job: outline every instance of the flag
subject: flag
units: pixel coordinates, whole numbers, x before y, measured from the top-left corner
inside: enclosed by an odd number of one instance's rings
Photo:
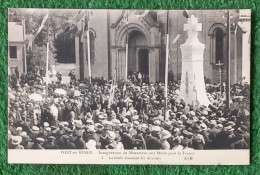
[[[126,90],[126,82],[124,82],[123,89],[123,94]]]
[[[84,33],[85,33],[86,21],[86,17],[85,19],[86,15],[86,13],[81,19],[80,21],[82,22],[81,26],[82,32],[81,37],[81,41],[82,43],[85,42]]]
[[[115,85],[116,76],[115,78],[116,74],[116,67],[115,70],[114,77],[112,78],[112,82],[110,90],[109,102],[108,103],[108,107],[109,109],[114,99]]]
[[[32,45],[34,40],[37,36],[42,30],[48,18],[49,17],[48,12],[47,13],[44,17],[39,28],[35,34],[27,35],[26,37],[28,41],[28,50],[32,49]]]
[[[110,109],[111,104],[113,103],[115,90],[115,85],[113,80],[111,86],[110,90],[110,94],[108,106]]]
[[[167,110],[167,103],[168,97],[167,99],[168,93],[168,68],[169,60],[168,62],[169,58],[169,9],[167,12],[167,23],[166,34],[167,32],[166,39],[166,52],[165,67],[165,85],[164,89],[165,87],[164,92],[165,101],[164,108],[164,120],[166,120]]]

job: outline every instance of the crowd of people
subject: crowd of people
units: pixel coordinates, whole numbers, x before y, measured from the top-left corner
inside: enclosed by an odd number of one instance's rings
[[[211,103],[208,107],[197,103],[186,104],[184,99],[179,96],[179,83],[169,81],[168,90],[167,112],[164,111],[164,83],[149,83],[149,79],[137,73],[128,78],[128,82],[119,82],[107,81],[103,78],[92,79],[92,83],[77,81],[72,71],[70,85],[62,84],[62,75],[57,75],[57,82],[53,82],[46,87],[40,74],[36,72],[30,72],[20,75],[16,73],[9,78],[9,86],[8,90],[9,98],[8,106],[9,114],[9,128],[8,133],[9,149],[149,149],[175,150],[210,149],[249,149],[250,140],[249,130],[250,130],[249,96],[250,85],[241,81],[231,86],[231,103],[230,108],[226,108],[225,93],[220,94],[218,85],[206,84],[207,95]]]

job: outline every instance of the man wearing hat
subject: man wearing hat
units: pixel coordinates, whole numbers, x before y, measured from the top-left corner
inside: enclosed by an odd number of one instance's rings
[[[74,143],[76,147],[76,149],[85,149],[86,147],[86,142],[82,139],[83,135],[83,131],[79,130],[76,130],[75,134],[76,138],[74,142]]]
[[[168,141],[171,147],[172,148],[177,145],[174,144],[179,143],[180,143],[181,140],[183,136],[182,136],[179,134],[183,131],[179,129],[181,128],[175,127],[171,132],[171,137],[168,138]],[[178,142],[174,141],[177,140],[178,140]]]
[[[171,132],[173,129],[172,122],[170,121],[165,121],[162,126],[165,130],[167,130]]]
[[[42,147],[43,142],[44,144],[44,139],[40,137],[38,137],[34,140],[34,144],[33,144],[31,149],[44,149],[44,147]]]
[[[204,148],[205,143],[205,139],[204,139],[203,135],[200,134],[201,130],[202,129],[198,126],[194,126],[193,128],[194,134],[192,138],[193,146],[194,149],[200,149],[200,150]]]
[[[111,123],[106,120],[103,120],[102,124],[103,126],[103,130],[100,136],[100,141],[101,145],[104,145],[106,141],[105,142],[107,135],[107,133],[112,130],[112,128]]]
[[[59,122],[58,124],[58,128],[57,126],[51,126],[52,128],[56,128],[57,132],[60,131],[65,132],[64,126],[64,122]]]
[[[17,135],[20,135],[23,131],[22,127],[17,127],[16,130],[17,131]]]
[[[246,125],[241,125],[241,127],[240,127],[244,134],[243,135],[245,142],[246,140],[247,145],[250,145],[250,135],[248,131],[248,127],[244,126]]]
[[[102,121],[106,118],[101,114],[99,114],[97,118],[97,121],[94,123],[102,123]],[[85,123],[86,123],[86,122],[85,121]]]
[[[208,126],[204,123],[201,123],[200,125],[201,131],[202,129],[201,134],[204,138],[205,142],[204,149],[207,149],[209,145],[208,146],[209,140],[209,133],[207,127]]]
[[[142,123],[141,126],[140,124],[137,130],[137,135],[133,138],[134,140],[134,147],[136,147],[138,149],[146,150],[147,148],[145,139],[146,135],[147,125],[146,123]]]
[[[171,133],[167,130],[163,130],[162,132],[161,130],[161,137],[160,141],[162,144],[162,149],[165,150],[169,150],[171,146],[170,145],[168,141],[167,140],[171,137]]]
[[[33,143],[31,142],[31,138],[29,136],[25,136],[23,139],[22,144],[25,150],[26,149],[32,149]]]
[[[179,150],[183,150],[183,146],[179,143],[181,143],[181,140],[179,139],[175,139],[172,144],[173,145],[172,150],[178,151]]]
[[[51,128],[50,128],[48,123],[46,122],[44,122],[43,128],[40,129],[40,133],[42,133],[45,139],[46,137],[47,139],[47,137],[50,133],[51,132]]]
[[[24,147],[20,144],[22,141],[22,137],[20,136],[12,136],[11,139],[11,144],[9,145],[9,149],[24,149]]]
[[[43,130],[45,130],[48,126],[49,128],[49,123],[48,122],[44,122],[43,125]]]
[[[33,140],[35,140],[36,139],[38,135],[40,130],[37,126],[33,126],[30,132],[29,134],[28,132],[29,137]]]
[[[106,143],[107,144],[103,145],[103,149],[120,149],[120,150],[124,149],[124,147],[122,143],[123,142],[117,142],[115,141],[116,137],[116,136],[115,132],[111,131],[109,131],[108,130],[106,139]]]
[[[188,147],[192,147],[192,141],[193,133],[189,131],[187,130],[189,129],[186,129],[182,131],[182,134],[184,138],[182,139],[186,139],[188,142]]]
[[[181,145],[183,146],[183,150],[187,151],[194,150],[194,149],[189,147],[189,140],[186,138],[185,138],[181,140]]]
[[[221,132],[223,126],[220,124],[216,124],[218,123],[214,120],[212,120],[210,121],[210,125],[211,129],[207,132],[209,132],[208,139],[209,139],[208,142],[208,147],[209,149],[213,149],[216,148],[215,142],[216,144],[216,139],[217,135]]]
[[[245,140],[243,136],[244,132],[241,130],[237,130],[235,133],[235,137],[236,141],[235,142],[231,144],[231,148],[234,149],[249,149],[249,146]]]
[[[41,119],[42,125],[45,121],[46,122],[50,123],[52,121],[53,117],[51,113],[48,108],[49,105],[50,104],[45,104],[46,106],[46,108],[43,108],[42,112],[41,110]]]
[[[44,143],[43,146],[45,149],[58,149],[58,146],[54,143],[55,137],[53,136],[48,136],[47,138],[47,142]]]
[[[231,148],[231,144],[234,142],[234,138],[235,136],[233,132],[234,130],[235,129],[230,126],[226,126],[228,127],[224,127],[222,131],[218,134],[216,138],[216,142],[215,144],[218,149],[229,149]]]
[[[64,131],[60,130],[59,129],[56,133],[56,141],[55,139],[54,144],[58,146],[59,149],[63,149],[62,148],[64,144],[64,141],[62,136],[64,133]]]
[[[96,129],[94,125],[91,125],[86,128],[84,133],[83,134],[83,139],[86,143],[91,139],[96,140],[94,141],[99,141],[100,136],[99,138],[98,135],[96,133]]]
[[[146,134],[148,134],[145,139],[145,140],[147,147],[148,150],[152,150],[156,149],[157,150],[162,149],[163,146],[161,142],[160,141],[160,135],[159,135],[161,131],[161,128],[158,126],[153,126],[149,129],[151,130],[149,134],[149,130],[148,133]]]
[[[97,149],[101,147],[101,139],[100,141],[103,130],[104,126],[103,125],[99,123],[95,123],[96,133],[96,140],[97,138],[96,143],[97,141],[96,145]]]
[[[63,136],[64,143],[61,149],[76,149],[76,145],[72,142],[71,141],[71,137],[70,137],[67,135],[63,135],[62,138]]]

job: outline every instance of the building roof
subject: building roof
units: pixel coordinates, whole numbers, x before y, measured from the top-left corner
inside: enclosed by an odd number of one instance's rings
[[[8,42],[24,42],[24,40],[23,25],[21,23],[21,21],[20,23],[18,22],[8,22]]]

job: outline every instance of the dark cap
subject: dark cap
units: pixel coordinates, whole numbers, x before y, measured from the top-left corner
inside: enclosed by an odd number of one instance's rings
[[[31,141],[31,138],[29,136],[25,136],[23,139],[23,141]]]
[[[61,130],[59,130],[55,133],[60,136],[63,135],[64,132]]]

